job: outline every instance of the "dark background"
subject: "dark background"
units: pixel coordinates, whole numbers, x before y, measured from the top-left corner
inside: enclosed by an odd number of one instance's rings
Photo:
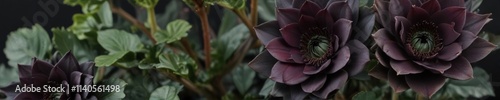
[[[45,13],[47,17],[46,23],[42,23],[42,26],[47,30],[53,27],[66,27],[72,24],[72,15],[75,13],[81,13],[80,7],[73,7],[62,4],[62,0],[1,0],[0,3],[0,49],[2,53],[0,53],[0,63],[7,65],[7,61],[4,53],[3,52],[3,48],[5,48],[5,43],[7,36],[10,32],[14,31],[21,27],[26,27],[25,23],[22,19],[24,17],[32,23],[33,23],[33,16],[37,13]],[[500,96],[500,72],[500,54],[500,50],[493,52],[487,57],[481,61],[473,65],[482,66],[491,76],[492,84],[494,87],[496,96]],[[480,8],[480,13],[493,13],[491,17],[494,19],[489,23],[485,26],[484,30],[493,33],[500,34],[500,12],[499,7],[495,7],[500,4],[500,0],[484,0]],[[55,16],[50,16],[47,12],[42,9],[43,7],[37,2],[44,2],[55,1],[59,8]],[[134,16],[133,8],[129,7],[127,9]],[[43,22],[43,18],[38,17],[39,22]],[[159,3],[159,6],[165,6],[165,3]],[[54,6],[49,6],[49,9],[54,9]],[[166,0],[159,0],[162,1],[168,1]],[[156,7],[159,8],[165,8],[163,7]],[[494,97],[489,99],[495,99]]]

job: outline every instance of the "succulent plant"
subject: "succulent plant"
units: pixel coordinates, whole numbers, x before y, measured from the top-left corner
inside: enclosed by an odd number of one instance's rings
[[[467,80],[473,78],[473,71],[470,63],[476,62],[480,60],[490,53],[496,46],[484,39],[478,38],[478,34],[485,24],[490,21],[489,14],[478,14],[466,10],[463,0],[375,0],[375,4],[377,19],[383,28],[380,29],[372,35],[376,43],[379,48],[375,54],[380,63],[384,67],[376,67],[370,74],[375,77],[380,79],[387,80],[394,91],[401,92],[409,88],[426,97],[430,97],[435,93],[444,85],[447,78],[462,80]]]
[[[264,44],[266,49],[251,61],[249,66],[262,75],[268,77],[277,83],[274,89],[278,93],[273,96],[282,96],[286,99],[296,99],[300,100],[307,97],[325,99],[345,84],[349,76],[355,75],[360,72],[365,64],[369,60],[368,49],[363,43],[368,37],[373,25],[373,14],[367,9],[362,9],[367,11],[359,11],[359,1],[357,0],[290,0],[278,0],[276,9],[277,15],[277,20],[264,23],[255,28],[259,40]],[[359,28],[366,26],[371,28]]]
[[[35,58],[34,57],[31,65],[24,65],[20,64],[18,65],[20,80],[20,84],[30,86],[33,84],[33,87],[41,87],[48,86],[57,87],[61,86],[65,87],[65,93],[49,92],[23,92],[18,94],[15,98],[16,100],[35,99],[55,99],[59,98],[62,100],[72,99],[74,100],[89,99],[93,100],[97,99],[92,93],[86,92],[71,92],[70,87],[78,85],[93,85],[94,66],[94,62],[86,62],[79,65],[76,59],[71,52],[67,52],[64,56],[60,57],[57,51],[51,60],[51,63]]]

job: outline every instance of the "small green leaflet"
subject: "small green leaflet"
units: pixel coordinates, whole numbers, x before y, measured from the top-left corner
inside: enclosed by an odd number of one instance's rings
[[[110,66],[117,62],[117,61],[123,57],[128,53],[130,52],[124,51],[120,52],[116,52],[112,54],[108,55],[104,55],[98,56],[95,58],[95,62],[97,67],[101,67]]]
[[[166,55],[160,55],[160,64],[157,64],[156,67],[159,68],[166,68],[172,71],[174,72],[172,73],[179,75],[184,76],[188,75],[189,71],[189,68],[187,67],[192,67],[196,68],[194,62],[189,56],[181,54],[175,54],[171,52],[170,52]]]
[[[187,31],[189,31],[192,27],[187,21],[183,20],[175,20],[167,24],[166,29],[167,30],[162,30],[154,34],[155,38],[158,42],[157,44],[165,42],[168,43],[172,43],[172,42],[180,40],[182,38],[188,36]]]
[[[144,46],[141,42],[139,37],[136,35],[125,31],[113,29],[108,30],[100,31],[98,33],[98,42],[101,46],[112,54],[118,52],[128,51],[137,52],[142,50]]]
[[[108,66],[112,65],[124,57],[126,54],[131,53],[142,51],[144,46],[141,42],[138,36],[124,31],[112,29],[108,30],[98,32],[98,42],[102,47],[108,51],[109,51],[109,55],[102,55],[95,58],[96,66],[102,67],[104,66]]]

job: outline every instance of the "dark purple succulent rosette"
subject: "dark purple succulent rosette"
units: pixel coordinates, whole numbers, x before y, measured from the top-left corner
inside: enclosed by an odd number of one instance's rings
[[[307,97],[314,98],[325,99],[343,86],[346,82],[349,76],[355,75],[363,69],[365,63],[369,61],[369,53],[367,47],[362,43],[369,37],[374,21],[374,15],[369,11],[359,11],[359,0],[354,0],[277,0],[276,3],[277,20],[267,22],[255,27],[258,39],[264,44],[266,49],[250,62],[249,66],[260,74],[267,77],[276,82],[276,84],[271,95],[281,97],[285,99],[294,99],[301,100]]]
[[[56,99],[59,95],[61,100],[65,100],[69,99],[74,100],[88,99],[95,100],[96,97],[87,92],[71,92],[70,87],[76,85],[93,85],[94,66],[94,62],[86,62],[79,65],[76,59],[71,52],[67,52],[63,57],[59,58],[58,53],[55,54],[51,60],[51,63],[34,58],[33,59],[32,65],[24,65],[20,64],[18,65],[20,81],[21,85],[31,86],[32,83],[34,87],[53,86],[59,87],[62,84],[65,89],[65,93],[43,92],[23,92],[18,94],[15,98],[15,100],[21,100],[44,99]]]
[[[473,74],[471,63],[479,61],[491,52],[497,46],[477,36],[484,25],[492,19],[488,18],[491,14],[478,14],[466,10],[463,0],[375,0],[376,16],[379,23],[383,27],[372,35],[379,48],[376,52],[376,57],[383,67],[376,67],[369,74],[380,79],[387,80],[394,91],[401,92],[410,88],[420,94],[429,98],[443,86],[447,78],[462,80],[467,80],[472,78]]]

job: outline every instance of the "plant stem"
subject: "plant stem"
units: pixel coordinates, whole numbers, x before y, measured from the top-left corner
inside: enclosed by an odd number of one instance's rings
[[[253,43],[255,43],[256,40],[255,31],[253,28],[255,26],[250,22],[254,22],[250,20],[249,20],[244,12],[244,10],[234,10],[234,9],[232,10],[247,27],[251,35],[252,36],[248,38],[242,43],[241,43],[235,51],[239,51],[238,53],[234,53],[226,65],[228,68],[224,68],[217,76],[222,77],[228,73],[233,69],[235,68],[237,64],[243,60],[244,56],[249,50]],[[221,78],[217,78],[219,79],[215,79],[215,81],[219,81],[223,79]]]
[[[171,79],[180,83],[189,90],[190,90],[196,93],[204,96],[208,98],[214,98],[213,96],[209,94],[210,92],[203,91],[202,89],[197,87],[197,86],[190,81],[183,78],[180,78],[170,72],[166,70],[160,70],[162,74]]]
[[[426,100],[425,97],[419,94],[416,94],[417,98],[416,96],[416,100]]]
[[[223,90],[220,92],[225,92],[223,87],[222,80],[224,76],[231,72],[231,70],[235,68],[243,59],[246,53],[249,51],[252,44],[256,42],[256,34],[254,29],[252,28],[256,25],[257,21],[257,0],[252,0],[251,15],[251,19],[248,19],[248,18],[244,10],[242,10],[232,9],[232,10],[239,18],[245,25],[248,29],[251,37],[247,38],[244,42],[240,44],[236,51],[240,51],[238,53],[234,53],[233,55],[225,66],[228,66],[222,70],[220,74],[219,72],[215,77],[213,81],[214,86],[218,88],[216,89]]]
[[[189,42],[186,38],[182,38],[180,41],[183,47],[185,52],[195,61],[198,67],[202,67],[202,65],[198,59],[198,57],[196,53],[195,53],[191,47]],[[197,74],[200,68],[197,68],[196,72],[197,70]]]
[[[394,90],[391,95],[392,96],[391,100],[399,100],[399,97],[398,92],[397,94]]]
[[[139,28],[143,33],[145,33],[152,42],[154,44],[156,44],[156,41],[149,30],[147,29],[143,23],[138,20],[121,8],[117,7],[116,8],[110,0],[110,7],[112,12],[124,18],[135,26]]]
[[[104,67],[99,67],[97,68],[97,72],[94,76],[95,78],[93,80],[94,83],[96,83],[102,80],[105,75],[105,71],[106,72]]]
[[[334,99],[337,100],[346,100],[346,99],[343,93],[341,92],[337,92],[335,95]]]
[[[201,21],[203,33],[203,42],[204,46],[205,62],[205,68],[208,69],[210,68],[211,64],[211,57],[210,48],[211,50],[210,41],[210,27],[209,25],[207,13],[204,6],[202,5],[197,5],[195,10]]]
[[[243,60],[244,56],[249,50],[253,42],[254,43],[256,41],[255,38],[250,37],[250,38],[247,39],[241,44],[239,46],[236,50],[237,51],[241,51],[237,53],[234,53],[232,57],[229,59],[231,59],[226,65],[225,64],[226,68],[223,68],[221,72],[216,75],[214,80],[213,81],[214,86],[218,89],[221,90],[222,93],[225,93],[224,86],[222,83],[223,77],[232,71],[237,65],[238,64]]]
[[[252,25],[255,26],[257,25],[258,19],[258,13],[257,13],[258,11],[257,6],[258,8],[257,3],[258,5],[258,0],[251,0],[251,6],[250,4],[251,8],[250,6],[251,10],[250,9],[251,13],[251,17]]]
[[[244,10],[233,10],[235,9],[231,10],[234,12],[245,25],[249,30],[251,36],[254,38],[256,37],[255,30],[253,29],[254,25],[253,26],[252,21],[249,20],[246,15]]]
[[[150,26],[150,31],[151,33],[149,34],[155,34],[157,30],[158,25],[157,27],[157,25],[155,13],[154,7],[150,7],[152,8],[147,8],[148,18],[148,19]]]

